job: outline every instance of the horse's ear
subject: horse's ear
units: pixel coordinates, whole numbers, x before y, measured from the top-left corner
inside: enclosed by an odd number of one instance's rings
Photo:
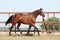
[[[41,11],[43,8],[40,8]]]

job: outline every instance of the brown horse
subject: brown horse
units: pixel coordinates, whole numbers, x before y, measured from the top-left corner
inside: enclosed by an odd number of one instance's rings
[[[23,14],[25,13],[16,13],[12,18],[12,25],[9,32],[9,35],[11,35],[12,28],[16,25],[17,22],[19,22],[17,29],[18,27],[18,30],[21,23],[30,25],[28,30],[27,35],[28,35],[31,27],[33,26],[37,31],[37,32],[39,36],[39,32],[38,29],[35,25],[35,19],[36,19],[38,15],[40,15],[44,17],[45,16],[41,8],[39,9],[34,11],[30,13],[28,13],[24,15]]]

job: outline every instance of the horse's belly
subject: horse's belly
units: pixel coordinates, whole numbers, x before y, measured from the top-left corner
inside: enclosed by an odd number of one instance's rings
[[[23,19],[20,21],[24,24],[29,24],[29,21],[27,19]]]
[[[28,18],[25,18],[21,19],[21,22],[24,24],[31,24],[32,23],[30,19]]]
[[[24,24],[31,24],[35,23],[35,20],[34,19],[30,17],[24,16],[25,17],[20,17],[20,21]]]

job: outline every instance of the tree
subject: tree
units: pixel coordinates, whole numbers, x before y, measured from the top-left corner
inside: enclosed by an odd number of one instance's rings
[[[48,19],[47,18],[46,22],[59,22],[59,18],[55,17],[52,17]],[[53,24],[49,24],[49,29],[53,30]],[[58,30],[58,28],[59,24],[54,24],[55,29]],[[47,23],[46,26],[48,25]]]

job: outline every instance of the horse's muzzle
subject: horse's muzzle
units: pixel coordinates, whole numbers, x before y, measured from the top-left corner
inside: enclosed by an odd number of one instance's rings
[[[42,16],[45,17],[45,15]]]

